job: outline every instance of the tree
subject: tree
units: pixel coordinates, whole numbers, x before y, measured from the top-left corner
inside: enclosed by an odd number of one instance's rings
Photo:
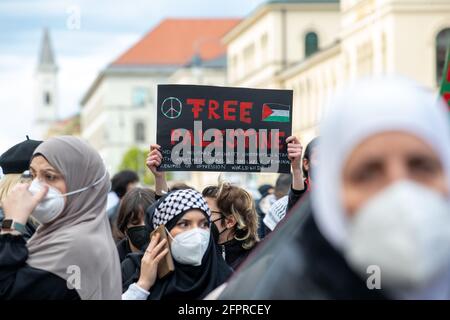
[[[147,156],[148,151],[139,149],[138,147],[134,146],[129,149],[124,155],[121,163],[118,170],[132,170],[136,172],[143,183],[147,185],[154,185],[154,178],[149,169],[147,168],[145,163]]]

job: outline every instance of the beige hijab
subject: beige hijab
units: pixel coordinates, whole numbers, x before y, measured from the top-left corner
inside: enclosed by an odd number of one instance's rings
[[[121,274],[119,258],[112,236],[111,230],[105,209],[108,191],[110,187],[109,176],[99,154],[91,147],[79,138],[68,136],[63,136],[46,140],[35,150],[34,155],[40,154],[46,158],[48,162],[64,176],[68,192],[91,186],[88,190],[72,195],[67,196],[67,200],[64,210],[56,220],[50,223],[39,227],[28,243],[29,257],[27,262],[30,266],[51,272],[66,280],[69,288],[75,288],[82,299],[121,299]]]

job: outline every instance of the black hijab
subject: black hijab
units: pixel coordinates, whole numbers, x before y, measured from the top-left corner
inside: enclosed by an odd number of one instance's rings
[[[183,265],[174,260],[175,267],[175,271],[161,279],[157,279],[150,291],[149,300],[176,299],[202,299],[215,289],[226,281],[233,271],[230,268],[219,253],[211,236],[210,237],[208,247],[204,255],[200,266]],[[150,232],[154,230],[154,219],[155,209],[159,209],[164,208],[163,203],[170,193],[160,199],[146,211],[145,223]],[[188,211],[195,208],[195,206],[186,210],[186,208],[179,214],[178,214],[165,223],[167,229],[170,231],[183,216]],[[203,210],[202,211],[209,221],[209,214]],[[202,198],[197,201],[204,201]]]

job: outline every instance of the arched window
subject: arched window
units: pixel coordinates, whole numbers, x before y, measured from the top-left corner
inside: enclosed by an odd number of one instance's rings
[[[136,122],[135,125],[134,132],[135,138],[135,142],[139,143],[140,142],[145,142],[145,124],[142,122]]]
[[[308,32],[305,36],[305,41],[304,39],[305,45],[305,57],[307,57],[313,54],[318,51],[319,45],[319,40],[317,34],[314,32]]]
[[[440,84],[444,67],[446,56],[446,50],[447,48],[450,44],[450,28],[447,28],[442,30],[437,34],[436,41],[436,80],[438,85]]]

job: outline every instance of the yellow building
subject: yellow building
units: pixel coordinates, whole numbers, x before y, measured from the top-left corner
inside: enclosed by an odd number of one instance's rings
[[[367,75],[398,73],[411,77],[433,90],[437,89],[438,81],[443,65],[446,44],[450,43],[450,0],[277,0],[264,3],[226,35],[223,40],[227,46],[228,68],[228,82],[233,86],[294,89],[293,130],[305,146],[314,136],[319,135],[318,126],[334,93],[352,81]]]

